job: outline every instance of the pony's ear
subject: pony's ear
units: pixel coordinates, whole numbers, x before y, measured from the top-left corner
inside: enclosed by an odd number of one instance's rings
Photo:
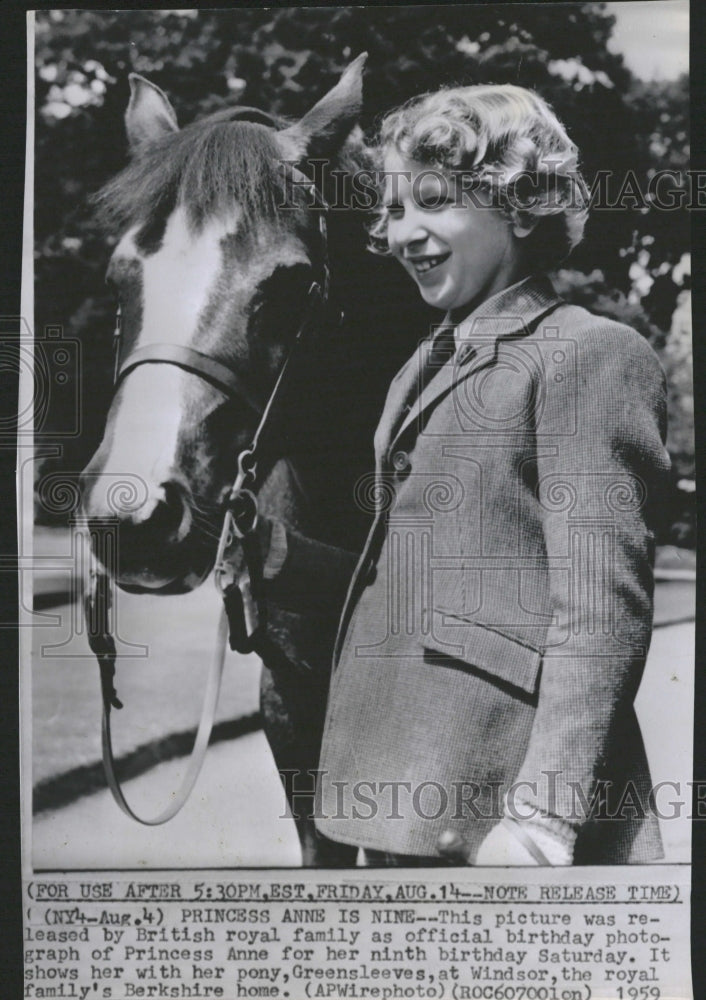
[[[363,89],[362,84],[363,69],[368,53],[362,53],[347,67],[337,84],[297,123],[279,133],[279,138],[286,143],[287,156],[296,159],[330,156],[337,152],[357,122],[361,110]]]
[[[161,89],[141,76],[133,73],[129,77],[131,96],[125,115],[126,129],[131,152],[136,153],[147,144],[152,142],[165,134],[178,131],[176,115],[167,97]]]

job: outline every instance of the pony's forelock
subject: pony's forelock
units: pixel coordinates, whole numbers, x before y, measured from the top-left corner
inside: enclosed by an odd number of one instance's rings
[[[119,232],[136,225],[149,229],[159,226],[179,203],[185,207],[189,221],[197,229],[207,220],[237,205],[245,221],[257,218],[273,219],[287,196],[285,173],[280,169],[281,153],[272,130],[261,124],[241,120],[232,121],[221,112],[176,132],[167,134],[137,153],[125,169],[103,187],[93,198],[99,222],[109,230]]]

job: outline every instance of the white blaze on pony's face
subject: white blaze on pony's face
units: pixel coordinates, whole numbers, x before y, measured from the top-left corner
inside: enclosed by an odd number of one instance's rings
[[[141,316],[130,316],[130,307],[125,307],[125,339],[132,339],[134,348],[165,341],[183,346],[192,346],[198,323],[221,272],[222,256],[218,241],[226,234],[223,224],[213,222],[195,238],[189,234],[183,209],[176,209],[166,224],[162,250],[151,255],[143,255],[135,243],[136,229],[129,231],[117,245],[109,270],[110,279],[121,292],[124,303],[133,295],[139,301],[131,306],[133,312],[140,310]],[[106,461],[110,467],[129,469],[141,478],[151,493],[144,500],[154,504],[159,496],[159,484],[167,482],[179,467],[179,439],[191,379],[181,368],[165,365],[159,370],[149,366],[136,369],[120,390],[120,399],[115,408],[111,449]]]
[[[358,59],[329,94],[298,124],[280,132],[255,122],[230,120],[234,112],[221,112],[180,132],[171,106],[160,90],[140,78],[131,78],[132,95],[125,121],[134,159],[100,196],[105,212],[123,230],[106,274],[121,306],[121,360],[142,348],[161,344],[195,350],[235,372],[248,391],[233,395],[178,362],[150,361],[129,369],[121,380],[111,406],[102,443],[83,474],[83,503],[90,523],[108,518],[118,522],[118,583],[127,588],[176,592],[194,587],[212,566],[222,514],[220,507],[232,484],[238,453],[249,442],[258,420],[254,398],[264,405],[297,328],[311,281],[320,277],[323,251],[316,213],[307,209],[303,191],[291,192],[282,163],[338,150],[355,122],[360,105],[362,61]],[[276,210],[288,199],[288,210]],[[127,489],[115,489],[121,478]]]
[[[193,502],[183,502],[191,493],[184,469],[189,452],[198,449],[198,435],[192,435],[184,424],[186,414],[202,425],[211,409],[220,403],[217,392],[193,385],[195,377],[175,365],[147,365],[138,367],[121,384],[111,410],[106,438],[91,465],[99,470],[88,497],[90,513],[121,516],[124,537],[127,519],[131,519],[136,550],[147,551],[151,540],[144,535],[161,527],[174,548],[187,539],[194,526]],[[123,351],[165,341],[185,346],[192,344],[197,325],[222,266],[219,240],[223,235],[221,224],[212,224],[195,238],[188,231],[183,210],[176,210],[166,224],[162,249],[150,255],[142,253],[136,243],[135,227],[121,239],[111,261],[109,276],[122,302],[124,341]],[[130,564],[122,576],[123,582],[157,587],[166,583],[163,558],[158,571],[129,557],[129,540],[123,539],[123,561]],[[107,489],[122,475],[137,488],[129,493],[125,511],[113,509]],[[146,526],[147,532],[137,533],[140,525]]]
[[[237,213],[233,211],[231,220],[210,219],[200,233],[191,233],[185,209],[179,205],[167,221],[161,247],[158,252],[140,257],[132,233],[123,238],[114,255],[114,259],[125,255],[140,260],[142,272],[143,306],[141,344],[163,340],[167,331],[169,342],[187,346],[192,344],[201,317],[218,281],[222,278],[223,254],[221,242],[228,234],[237,232]]]
[[[214,536],[218,529],[216,513],[233,480],[238,450],[245,446],[255,426],[255,411],[197,374],[172,363],[144,363],[132,369],[120,383],[110,411],[105,439],[83,476],[88,486],[84,501],[90,517],[117,517],[119,522],[119,582],[133,588],[189,588],[198,583],[210,565]],[[263,396],[281,359],[283,344],[276,339],[266,342],[259,321],[267,311],[266,289],[276,283],[286,296],[296,321],[312,268],[306,234],[297,223],[286,229],[263,222],[255,234],[246,230],[236,206],[223,218],[211,218],[195,229],[182,206],[177,206],[166,221],[156,249],[137,226],[125,233],[114,253],[107,273],[122,306],[122,359],[138,349],[163,344],[197,350],[230,367],[247,371],[252,394]],[[276,334],[285,340],[292,328],[292,321],[278,323]],[[121,477],[137,489],[116,494],[115,484]]]

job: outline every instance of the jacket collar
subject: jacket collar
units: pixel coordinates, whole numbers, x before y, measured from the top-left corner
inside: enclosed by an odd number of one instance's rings
[[[470,360],[474,352],[484,351],[489,347],[496,348],[498,340],[510,337],[526,335],[542,315],[554,307],[560,301],[549,278],[545,275],[534,275],[523,279],[490,297],[457,324],[456,332],[458,347],[454,361],[456,365],[462,365],[466,360]]]
[[[381,430],[388,430],[398,424],[393,440],[397,439],[427,408],[449,392],[461,380],[496,361],[499,340],[527,335],[543,315],[552,310],[560,301],[547,275],[528,277],[496,294],[481,304],[457,325],[456,336],[458,346],[454,355],[427,384],[402,421],[398,423],[399,412],[394,411],[395,402],[400,403],[400,397],[395,393],[391,393],[381,421]],[[405,367],[403,381],[406,387],[411,381],[420,384],[421,370],[427,352],[420,349]],[[382,451],[387,443],[378,439],[377,443]],[[447,316],[442,325],[450,325]]]

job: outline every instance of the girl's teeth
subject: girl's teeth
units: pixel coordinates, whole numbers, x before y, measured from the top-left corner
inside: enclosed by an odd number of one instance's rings
[[[418,272],[422,273],[427,271],[438,264],[441,260],[441,258],[433,258],[421,262],[415,263],[415,267]]]

